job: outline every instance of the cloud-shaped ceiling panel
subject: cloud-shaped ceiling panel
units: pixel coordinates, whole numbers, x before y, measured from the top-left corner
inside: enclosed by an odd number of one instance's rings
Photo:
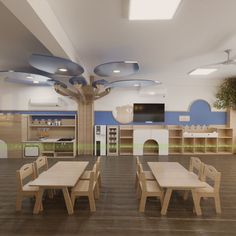
[[[17,72],[1,71],[0,74],[1,77],[2,75],[5,79],[5,81],[15,83],[31,85],[38,86],[49,86],[53,85],[53,80],[52,82],[51,78],[41,75],[37,74],[22,72]]]
[[[67,59],[53,56],[44,55],[36,54],[32,54],[29,61],[30,65],[42,71],[44,71],[51,74],[65,76],[77,76],[81,75],[84,71],[83,67],[82,67],[78,64]]]
[[[98,84],[99,85],[103,85],[104,86],[109,83],[109,82],[103,79],[99,80],[97,80],[92,83],[92,86],[96,88]]]
[[[137,87],[154,86],[160,84],[160,82],[159,81],[147,80],[117,80],[119,81],[110,82],[112,83],[105,84],[106,89],[111,88],[122,88],[131,87],[135,87],[139,88]]]
[[[69,81],[72,85],[77,84],[81,84],[84,85],[82,86],[87,85],[87,83],[86,79],[82,76],[77,76],[79,77],[73,77],[69,79]]]
[[[99,76],[104,77],[121,77],[131,75],[135,73],[139,70],[139,66],[137,62],[135,61],[119,61],[115,62],[110,62],[99,65],[94,69],[94,73]]]

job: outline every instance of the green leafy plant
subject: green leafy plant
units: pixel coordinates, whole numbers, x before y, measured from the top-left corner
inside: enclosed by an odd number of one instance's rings
[[[236,109],[236,77],[231,77],[233,78],[228,78],[224,80],[224,82],[220,85],[217,93],[216,94],[216,99],[217,99],[214,104],[214,107],[219,108],[217,109],[230,108]]]

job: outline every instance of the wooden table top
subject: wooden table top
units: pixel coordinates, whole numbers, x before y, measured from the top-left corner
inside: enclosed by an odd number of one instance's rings
[[[160,187],[167,188],[179,188],[188,189],[205,187],[205,183],[199,180],[198,177],[191,172],[186,169],[181,165],[177,162],[148,162],[148,164],[153,174],[160,186]]]
[[[31,186],[50,187],[74,187],[80,177],[83,173],[87,166],[89,162],[75,161],[59,161],[54,165],[46,171],[40,174],[39,177],[34,180],[30,183]]]

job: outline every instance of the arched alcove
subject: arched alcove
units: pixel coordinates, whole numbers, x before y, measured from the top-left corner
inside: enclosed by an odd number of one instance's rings
[[[159,145],[157,141],[153,139],[149,139],[145,141],[143,147],[143,155],[158,155],[159,153]]]

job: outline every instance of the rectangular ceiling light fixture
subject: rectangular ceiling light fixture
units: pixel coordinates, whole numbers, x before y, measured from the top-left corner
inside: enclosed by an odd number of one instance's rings
[[[194,70],[189,73],[189,75],[208,75],[218,70],[217,68],[198,68]]]
[[[181,1],[182,0],[129,0],[129,20],[169,20],[173,18],[176,11]]]

